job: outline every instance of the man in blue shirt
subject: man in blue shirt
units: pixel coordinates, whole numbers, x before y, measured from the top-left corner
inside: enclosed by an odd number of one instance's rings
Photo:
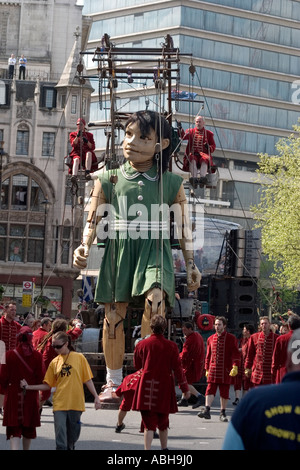
[[[26,70],[27,60],[24,56],[23,54],[22,54],[19,60],[19,81],[21,78],[21,76],[23,76],[23,80],[25,80],[25,74]]]
[[[300,330],[300,328],[294,331],[288,346],[287,369],[287,373],[280,384],[269,385],[261,386],[250,391],[241,401],[233,415],[232,419],[228,426],[223,445],[223,450],[300,450]]]

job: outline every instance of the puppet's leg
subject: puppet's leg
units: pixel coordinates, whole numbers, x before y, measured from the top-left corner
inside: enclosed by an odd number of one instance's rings
[[[122,382],[122,370],[124,357],[125,343],[125,339],[123,327],[123,322],[125,318],[127,309],[127,303],[113,303],[111,304],[105,304],[105,316],[103,330],[103,348],[106,365],[106,369],[107,373],[105,391],[101,395],[104,401],[110,400],[111,394]]]
[[[150,328],[150,323],[151,319],[155,314],[159,314],[165,317],[165,295],[160,288],[153,288],[148,291],[146,295],[144,313],[143,313],[141,329],[141,338],[151,334],[152,332]]]

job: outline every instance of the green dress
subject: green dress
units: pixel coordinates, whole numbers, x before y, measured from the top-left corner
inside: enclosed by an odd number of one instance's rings
[[[169,233],[170,224],[167,216],[168,208],[173,204],[182,182],[182,177],[167,171],[158,179],[156,164],[145,174],[137,172],[127,162],[118,169],[104,172],[99,178],[108,204],[106,208],[110,218],[108,235],[95,293],[95,301],[101,303],[126,302],[135,305],[144,305],[144,293],[154,287],[159,287],[165,292],[167,305],[173,307],[175,299],[175,285],[172,254]],[[110,180],[112,174],[117,176],[117,183],[113,184]],[[165,216],[161,217],[163,211]]]

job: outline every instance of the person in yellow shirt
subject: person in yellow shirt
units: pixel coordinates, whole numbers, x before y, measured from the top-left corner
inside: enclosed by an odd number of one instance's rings
[[[100,409],[101,405],[100,400],[92,380],[93,376],[89,365],[86,359],[83,355],[72,350],[70,336],[66,333],[61,331],[52,336],[52,346],[58,352],[58,356],[51,361],[47,370],[42,384],[29,384],[23,379],[20,384],[24,391],[31,390],[48,390],[55,387],[53,398],[53,404],[54,422],[56,445],[56,450],[75,450],[75,444],[79,438],[81,429],[80,416],[85,410],[85,401],[83,384],[85,384],[90,392],[94,396],[95,410]]]

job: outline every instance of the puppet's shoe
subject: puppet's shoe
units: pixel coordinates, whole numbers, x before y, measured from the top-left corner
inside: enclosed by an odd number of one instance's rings
[[[102,387],[102,391],[99,395],[99,400],[100,398],[101,405],[109,405],[116,406],[118,407],[121,402],[121,397],[118,397],[115,393],[115,392],[118,387],[118,385],[112,383],[114,382],[110,381]]]
[[[85,178],[88,182],[89,181],[92,179],[91,176],[90,171],[89,170],[85,170]]]

